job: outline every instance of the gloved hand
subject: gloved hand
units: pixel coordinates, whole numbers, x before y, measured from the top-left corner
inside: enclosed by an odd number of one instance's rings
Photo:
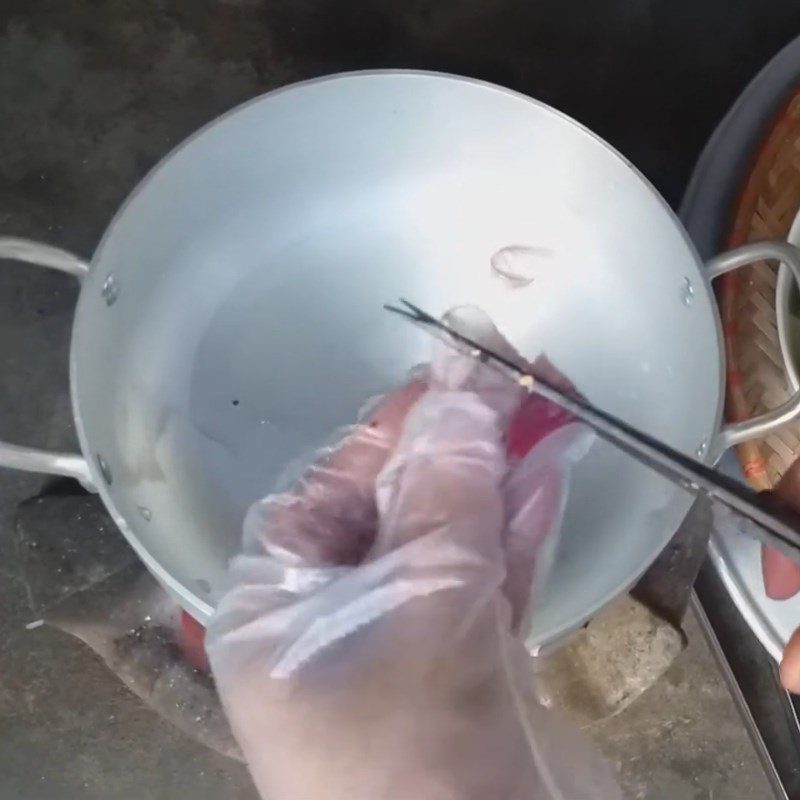
[[[540,800],[620,797],[610,772],[576,734],[537,705],[533,697],[529,658],[514,631],[526,608],[533,573],[542,569],[544,544],[558,533],[571,465],[584,455],[592,437],[587,430],[536,398],[519,408],[523,393],[515,383],[487,366],[438,344],[427,383],[411,383],[389,397],[333,451],[312,467],[291,493],[267,497],[253,507],[245,523],[244,553],[231,563],[231,585],[208,629],[207,648],[222,700],[261,795],[267,800]],[[510,469],[505,432],[516,415],[519,439],[539,440],[522,460]],[[480,341],[495,349],[506,346],[493,327],[485,326]]]

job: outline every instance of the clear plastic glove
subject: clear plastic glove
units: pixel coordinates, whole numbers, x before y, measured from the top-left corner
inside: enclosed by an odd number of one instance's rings
[[[545,544],[553,541],[560,523],[571,465],[585,453],[592,438],[586,429],[535,398],[519,409],[524,394],[513,382],[479,362],[439,344],[427,384],[411,383],[389,397],[333,451],[311,468],[290,494],[267,497],[252,508],[245,523],[244,553],[231,563],[232,589],[222,600],[208,631],[207,648],[222,700],[261,795],[267,800],[540,800],[620,797],[610,771],[577,734],[534,702],[529,657],[513,631],[526,610],[534,570],[539,582]],[[516,416],[517,438],[538,442],[510,469],[506,433]],[[480,336],[489,347],[506,346],[491,325]]]

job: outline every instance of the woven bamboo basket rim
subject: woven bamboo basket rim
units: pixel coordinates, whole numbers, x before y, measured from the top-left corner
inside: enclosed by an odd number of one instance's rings
[[[787,400],[791,390],[782,355],[777,330],[776,291],[778,263],[762,261],[723,276],[716,287],[721,313],[726,359],[726,391],[725,416],[727,421],[741,421],[775,408]],[[800,89],[798,85],[777,115],[756,154],[733,209],[732,222],[726,243],[730,247],[767,239],[785,239],[800,207]],[[800,456],[800,423],[791,423],[762,439],[746,442],[738,446],[737,453],[744,474],[750,484],[758,490],[772,489],[790,464]]]

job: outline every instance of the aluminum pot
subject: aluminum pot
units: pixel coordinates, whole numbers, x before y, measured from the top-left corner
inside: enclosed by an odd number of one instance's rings
[[[726,448],[800,413],[800,395],[768,416],[720,429],[724,374],[722,336],[710,283],[719,274],[765,256],[781,258],[800,276],[799,252],[783,242],[752,245],[702,264],[675,215],[644,177],[605,142],[571,119],[541,103],[503,88],[455,76],[393,70],[339,75],[286,87],[234,109],[181,144],[144,179],[112,221],[90,264],[55,248],[10,238],[0,240],[0,255],[67,271],[83,282],[71,341],[71,393],[82,456],[0,445],[0,465],[70,475],[96,488],[125,536],[155,576],[202,622],[211,613],[248,504],[269,491],[281,469],[353,417],[365,398],[400,381],[408,369],[428,357],[428,338],[382,312],[382,303],[403,295],[436,313],[459,304],[479,304],[529,358],[546,351],[592,401],[689,453],[712,462]],[[600,441],[576,471],[554,572],[539,599],[528,640],[532,647],[560,637],[630,586],[663,548],[689,508],[690,498]],[[534,247],[542,257],[529,286],[497,279],[489,267],[492,254],[509,245]]]

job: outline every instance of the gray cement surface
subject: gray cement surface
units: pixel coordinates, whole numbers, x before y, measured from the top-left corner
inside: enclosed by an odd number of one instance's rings
[[[589,727],[589,731],[608,758],[618,765],[623,789],[630,800],[706,800],[772,798],[772,793],[728,691],[721,678],[712,655],[692,614],[683,623],[690,644],[660,680],[620,715]]]
[[[649,175],[672,203],[676,202],[700,147],[735,95],[770,55],[800,30],[800,9],[795,2],[774,0],[767,14],[763,3],[624,1],[571,4],[414,0],[102,0],[2,0],[0,10],[0,232],[39,239],[90,255],[111,215],[142,175],[182,138],[226,109],[275,85],[321,73],[362,67],[409,66],[459,72],[501,82],[555,104],[608,138]],[[0,482],[0,796],[22,800],[50,798],[107,798],[151,800],[255,797],[244,768],[191,741],[139,704],[83,645],[52,629],[25,630],[30,617],[27,588],[16,569],[21,556],[12,530],[15,507],[41,487],[41,478],[2,472]],[[691,646],[660,685],[626,713],[596,732],[609,753],[622,766],[625,783],[635,798],[767,798],[758,763],[702,641],[694,634]],[[65,276],[6,262],[0,274],[0,437],[47,447],[75,448],[67,390],[68,336],[77,287]]]

